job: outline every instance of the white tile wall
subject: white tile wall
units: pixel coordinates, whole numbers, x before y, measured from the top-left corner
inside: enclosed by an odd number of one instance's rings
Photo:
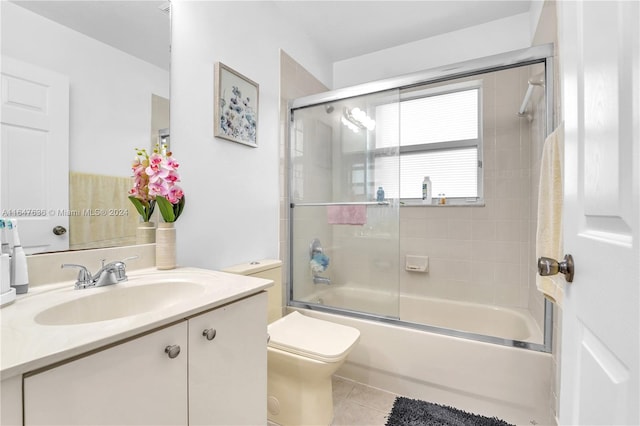
[[[531,159],[539,157],[539,150],[533,153],[530,141],[540,137],[536,134],[531,134],[529,121],[516,115],[525,93],[528,78],[540,70],[529,71],[530,66],[487,74],[483,77],[484,178],[485,206],[461,207],[403,207],[400,212],[400,243],[401,257],[408,253],[430,256],[430,272],[422,275],[404,271],[400,272],[401,291],[408,293],[530,309],[530,299],[540,299],[537,303],[542,304],[540,295],[528,289],[533,282],[532,248],[533,244],[531,227],[535,225],[535,217],[532,213],[537,193],[532,185],[532,170],[537,166]]]

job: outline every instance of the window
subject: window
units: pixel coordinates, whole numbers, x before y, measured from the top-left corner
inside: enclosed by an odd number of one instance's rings
[[[433,186],[433,197],[437,198],[438,194],[445,194],[448,202],[457,203],[479,202],[481,198],[481,153],[482,147],[481,114],[481,82],[476,81],[448,85],[430,89],[414,88],[404,91],[401,95],[399,109],[397,104],[385,104],[376,106],[375,181],[376,186],[383,186],[388,198],[421,199],[423,177],[429,175]],[[396,180],[397,159],[385,155],[388,149],[399,145],[400,182]]]

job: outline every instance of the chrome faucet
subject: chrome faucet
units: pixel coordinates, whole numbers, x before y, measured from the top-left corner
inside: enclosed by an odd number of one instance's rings
[[[111,262],[105,265],[103,258],[101,269],[94,275],[91,274],[85,266],[77,264],[62,264],[60,268],[67,268],[72,267],[79,268],[78,276],[75,285],[75,289],[83,289],[111,285],[128,280],[127,279],[125,261],[137,258],[139,256],[134,256],[118,261]]]

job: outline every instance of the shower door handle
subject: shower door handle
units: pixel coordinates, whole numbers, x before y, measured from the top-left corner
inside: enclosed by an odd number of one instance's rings
[[[548,276],[560,273],[564,274],[566,281],[571,283],[573,281],[574,271],[574,262],[571,254],[564,255],[563,261],[558,262],[557,260],[545,257],[540,257],[538,260],[538,273],[542,276]]]

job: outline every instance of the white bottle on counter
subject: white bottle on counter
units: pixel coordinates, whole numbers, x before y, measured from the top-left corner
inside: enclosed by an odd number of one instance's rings
[[[422,185],[422,196],[423,204],[431,205],[432,201],[432,184],[429,176],[425,176]]]

